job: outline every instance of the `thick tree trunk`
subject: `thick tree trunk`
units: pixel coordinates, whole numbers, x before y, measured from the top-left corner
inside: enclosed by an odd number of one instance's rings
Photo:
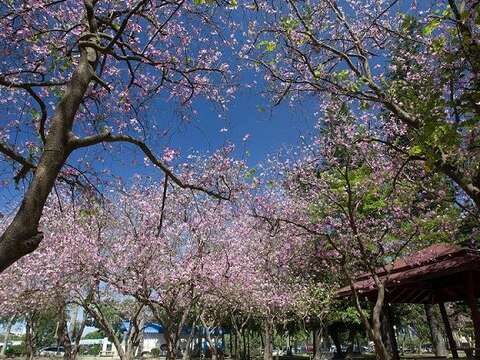
[[[378,360],[390,360],[391,358],[390,353],[388,352],[382,339],[381,322],[382,311],[384,303],[385,291],[383,284],[380,285],[380,283],[377,278],[376,284],[377,282],[378,293],[376,302],[372,312],[372,326],[366,330],[370,333],[370,337],[374,344],[375,350]]]
[[[175,345],[176,347],[176,342],[172,335],[172,334],[170,330],[166,330],[165,333],[165,337],[167,348],[166,360],[174,360],[176,357],[176,351]]]
[[[14,262],[20,258],[35,250],[43,238],[43,234],[38,229],[39,222],[48,196],[60,171],[71,152],[69,142],[75,116],[87,90],[90,82],[93,78],[96,59],[88,58],[87,49],[82,49],[78,66],[74,71],[62,97],[56,107],[45,142],[44,149],[34,173],[32,180],[25,194],[20,207],[13,220],[0,237],[0,272],[4,270]],[[86,0],[85,3],[91,5],[91,1]],[[93,33],[97,29],[89,29]]]
[[[336,329],[332,330],[334,331],[330,331],[330,336],[334,345],[336,350],[335,357],[340,358],[344,357],[343,356],[342,347],[341,349],[340,335]]]
[[[433,350],[436,356],[446,356],[446,348],[444,340],[442,334],[440,326],[435,310],[434,306],[430,304],[424,304],[426,314],[427,322],[429,326],[432,342]]]
[[[78,354],[80,346],[80,340],[84,330],[85,326],[85,318],[84,316],[80,322],[78,322],[78,316],[79,306],[76,304],[72,304],[72,309],[70,313],[70,322],[67,321],[68,313],[66,304],[61,310],[61,316],[59,321],[58,330],[58,342],[62,344],[64,348],[64,360],[75,360]]]
[[[11,316],[8,320],[5,328],[4,337],[4,341],[0,355],[1,357],[5,356],[5,352],[8,346],[10,335],[11,328],[15,319],[15,316]]]
[[[264,354],[263,359],[266,360],[273,360],[273,320],[268,318],[266,319],[265,319],[263,323],[264,331]]]
[[[384,312],[382,312],[381,321],[381,326],[382,340],[389,354],[393,354],[391,335],[389,331],[389,326],[390,326],[388,318]]]
[[[381,320],[382,310],[384,305],[385,295],[385,288],[383,284],[375,273],[371,274],[378,290],[377,294],[377,298],[373,307],[371,321],[366,317],[362,307],[356,290],[353,284],[353,278],[347,269],[343,268],[344,272],[349,280],[353,295],[355,306],[370,339],[373,341],[376,355],[378,360],[390,360],[391,358],[390,354],[387,350],[383,341],[381,327],[382,325]]]

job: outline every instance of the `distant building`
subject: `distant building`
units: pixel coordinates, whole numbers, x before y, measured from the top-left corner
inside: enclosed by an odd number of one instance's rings
[[[144,327],[143,336],[143,341],[142,352],[151,352],[152,349],[159,349],[161,353],[165,353],[167,349],[167,345],[164,334],[164,329],[162,325],[157,323],[149,323]],[[202,327],[198,327],[194,329],[193,336],[191,343],[191,350],[204,351],[208,351],[209,347],[206,337],[206,329]],[[215,328],[212,332],[211,336],[213,337],[212,341],[216,341],[216,345],[217,349],[222,350],[225,346],[224,340],[225,330],[222,328]],[[192,333],[192,327],[184,327],[181,332],[179,344],[179,350],[184,350],[187,345],[188,338]],[[128,321],[124,321],[120,329],[126,338],[130,325]]]

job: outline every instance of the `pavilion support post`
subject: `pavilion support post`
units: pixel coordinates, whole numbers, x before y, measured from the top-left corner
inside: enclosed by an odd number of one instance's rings
[[[384,307],[385,314],[387,318],[388,329],[390,341],[391,342],[392,354],[392,360],[399,360],[400,358],[396,336],[394,325],[394,320],[392,311],[391,306],[388,302],[385,302]]]
[[[456,343],[453,337],[452,328],[451,328],[447,313],[446,310],[445,305],[443,302],[438,304],[440,309],[441,316],[444,324],[446,334],[451,352],[454,359],[458,359],[459,357]]]
[[[474,289],[474,284],[473,273],[469,272],[467,275],[467,301],[471,311],[474,330],[475,342],[475,359],[480,360],[480,313],[477,302]]]

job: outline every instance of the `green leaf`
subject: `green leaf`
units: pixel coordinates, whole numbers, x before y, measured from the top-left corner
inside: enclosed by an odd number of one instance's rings
[[[256,169],[254,168],[252,168],[247,171],[246,171],[245,175],[244,175],[246,179],[250,179],[254,177],[253,176],[256,174]]]
[[[418,156],[422,154],[423,152],[422,147],[418,145],[415,145],[411,147],[408,152],[410,156]]]
[[[432,19],[422,30],[422,34],[426,36],[428,36],[432,34],[432,33],[440,24],[441,23],[439,19]]]
[[[273,41],[263,40],[258,43],[257,48],[262,48],[266,51],[271,52],[275,50],[277,46],[276,42]]]
[[[347,69],[343,70],[342,70],[336,73],[336,77],[340,80],[342,81],[348,79],[349,75],[349,70],[345,70]]]

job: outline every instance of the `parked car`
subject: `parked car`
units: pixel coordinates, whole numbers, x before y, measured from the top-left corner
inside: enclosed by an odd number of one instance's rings
[[[39,354],[41,356],[47,357],[52,356],[59,356],[63,357],[65,352],[64,353],[64,348],[60,346],[61,347],[47,347],[40,349]]]
[[[433,349],[432,344],[422,344],[421,348],[422,352],[427,353],[432,353],[433,351]]]

